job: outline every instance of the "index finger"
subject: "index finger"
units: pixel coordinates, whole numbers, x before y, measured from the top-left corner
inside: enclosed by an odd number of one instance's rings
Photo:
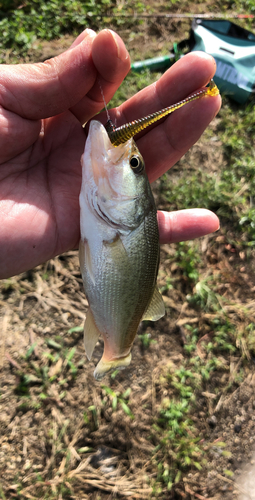
[[[82,124],[88,121],[104,107],[103,94],[106,102],[109,102],[127,74],[130,68],[130,58],[127,50],[121,38],[116,33],[111,30],[105,29],[100,32],[94,40],[92,46],[92,58],[94,66],[97,71],[97,77],[94,84],[83,98],[70,109]]]

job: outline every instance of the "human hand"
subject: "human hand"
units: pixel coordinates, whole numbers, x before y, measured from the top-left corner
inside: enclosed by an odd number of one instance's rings
[[[119,36],[105,29],[97,35],[90,30],[86,30],[76,40],[70,49],[59,56],[44,63],[30,65],[2,66],[0,76],[0,212],[1,216],[0,235],[0,277],[5,278],[31,268],[67,250],[78,247],[79,237],[79,195],[81,180],[80,158],[84,148],[85,135],[81,125],[98,113],[103,106],[99,80],[108,102],[128,72],[130,64],[129,56]],[[152,181],[171,167],[196,141],[218,110],[220,98],[215,97],[200,99],[182,108],[152,130],[147,131],[136,143],[144,157],[149,177]],[[111,117],[118,125],[145,115],[186,97],[195,90],[207,83],[214,74],[215,64],[211,57],[201,53],[194,53],[184,57],[165,73],[157,83],[145,89],[115,110],[111,110]],[[206,234],[218,228],[218,219],[212,212],[199,209],[168,213],[159,212],[159,227],[162,242],[181,241]],[[102,113],[101,121],[106,121]]]

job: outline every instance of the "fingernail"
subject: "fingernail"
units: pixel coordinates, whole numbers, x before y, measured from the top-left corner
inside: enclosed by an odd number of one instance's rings
[[[95,38],[96,34],[96,32],[91,29],[87,28],[81,33],[80,34],[71,45],[69,50],[75,48],[73,47],[77,47],[80,44],[86,39],[91,38]]]
[[[109,29],[106,30],[111,34],[111,35],[115,43],[115,44],[117,51],[117,57],[121,60],[123,61],[129,58],[129,54],[121,38],[113,31]]]
[[[96,32],[93,30],[89,28],[88,28],[86,29],[85,29],[83,33],[84,33],[84,39],[89,36],[94,38],[96,36]]]

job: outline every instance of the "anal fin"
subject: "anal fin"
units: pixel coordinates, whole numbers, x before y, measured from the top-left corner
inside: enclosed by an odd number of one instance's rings
[[[90,308],[89,308],[87,312],[87,313],[84,326],[84,343],[86,354],[89,360],[91,359],[94,349],[100,335],[100,332],[95,324],[94,318]]]
[[[165,315],[165,306],[161,295],[156,285],[154,291],[154,292],[151,300],[142,318],[142,320],[156,321]]]

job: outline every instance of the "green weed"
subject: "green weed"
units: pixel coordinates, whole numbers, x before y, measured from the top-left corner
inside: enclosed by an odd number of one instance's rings
[[[177,247],[176,256],[175,254],[175,259],[178,264],[178,266],[182,272],[182,275],[189,279],[190,281],[195,282],[197,281],[199,276],[199,272],[198,268],[201,261],[201,258],[198,252],[197,246],[192,243],[188,242],[180,242]]]
[[[215,352],[215,354],[223,351],[233,353],[236,351],[235,342],[235,333],[236,329],[234,324],[230,322],[227,318],[223,322],[220,318],[215,318],[211,324],[215,332],[212,341],[211,345],[208,345],[207,349]]]
[[[225,352],[231,354],[235,353],[236,349],[235,342],[236,344],[235,327],[227,318],[225,320],[215,317],[210,324],[211,328],[210,333],[205,341],[201,343],[201,346],[207,354],[207,361],[202,360],[202,365],[210,371],[213,369],[213,365],[220,366],[221,362],[217,357],[221,352]],[[189,333],[186,338],[188,340],[184,346],[184,350],[189,355],[196,351],[200,335],[199,329],[186,324],[185,327]],[[195,358],[190,358],[190,363],[194,363]]]
[[[39,387],[40,396],[39,397],[40,401],[47,399],[49,396],[50,387],[53,382],[57,382],[60,388],[64,384],[69,383],[76,377],[78,369],[82,362],[76,363],[75,364],[74,359],[76,348],[67,349],[63,347],[53,339],[48,339],[45,343],[56,352],[45,351],[42,356],[42,359],[35,360],[34,356],[37,343],[33,343],[28,349],[24,357],[27,366],[18,372],[18,381],[15,390],[16,394],[23,397],[31,397],[31,388],[35,385]],[[58,394],[58,397],[61,401],[65,396],[65,391],[63,391]],[[22,403],[25,407],[27,404],[24,400]],[[34,405],[30,401],[29,406]]]
[[[163,296],[164,294],[164,293],[169,291],[169,290],[173,289],[174,285],[173,287],[173,281],[171,277],[167,276],[165,278],[165,284],[159,288],[160,291]]]
[[[152,336],[150,335],[152,334],[144,332],[146,333],[139,334],[138,337],[141,342],[144,349],[148,349],[150,346],[151,345],[156,343],[156,341],[150,337]]]
[[[196,410],[196,395],[205,389],[206,385],[210,380],[214,372],[224,371],[228,370],[228,366],[220,353],[225,352],[231,354],[236,351],[235,343],[234,326],[226,319],[220,321],[217,317],[211,323],[211,334],[205,337],[205,341],[200,343],[200,349],[205,354],[202,358],[198,352],[198,343],[201,337],[199,329],[186,324],[187,333],[184,348],[186,355],[181,367],[174,370],[170,367],[164,379],[165,389],[172,395],[162,400],[157,419],[153,428],[153,440],[158,443],[155,449],[155,459],[159,465],[157,481],[163,483],[170,490],[175,483],[179,482],[184,472],[191,468],[201,469],[206,464],[206,449],[197,434],[197,430],[192,416]],[[217,395],[217,387],[214,391]]]
[[[3,490],[1,483],[0,484],[0,497],[2,500],[6,500],[6,497]]]
[[[26,356],[25,354],[25,359],[28,360],[29,360],[30,356],[33,354],[35,349],[37,345],[37,342],[34,342],[27,351]]]
[[[84,325],[80,325],[82,326],[71,327],[73,328],[69,329],[67,333],[70,334],[74,333],[78,333],[83,332],[84,328]]]
[[[220,301],[220,297],[213,289],[216,283],[215,276],[209,276],[199,280],[194,287],[193,294],[187,297],[188,302],[192,305],[198,306],[205,311],[211,310],[212,311],[217,311],[221,308]]]
[[[134,419],[134,416],[128,405],[128,403],[129,397],[131,393],[131,389],[129,388],[121,394],[119,391],[113,391],[110,387],[103,385],[102,388],[103,390],[109,398],[111,402],[112,410],[116,411],[118,406],[121,406],[122,409],[126,415],[127,415],[132,419]]]
[[[249,323],[245,328],[245,336],[247,344],[248,351],[254,354],[255,352],[255,324],[253,323]]]
[[[53,339],[49,339],[47,340],[46,341],[46,342],[49,348],[51,348],[55,350],[60,350],[62,348],[61,344],[60,344]]]
[[[154,437],[158,443],[155,449],[155,457],[157,457],[158,467],[158,480],[167,486],[170,491],[174,483],[179,482],[185,470],[189,467],[202,468],[204,458],[204,451],[199,443],[200,439],[196,434],[196,429],[192,420],[191,413],[195,400],[195,391],[199,383],[199,379],[196,373],[184,366],[174,371],[170,370],[167,375],[167,382],[168,390],[174,390],[174,396],[164,398],[159,409],[157,420],[154,426]]]
[[[158,419],[154,429],[159,440],[159,445],[155,448],[155,452],[158,462],[158,480],[166,484],[169,490],[172,488],[173,484],[179,482],[183,473],[187,468],[193,466],[198,469],[202,469],[203,458],[204,452],[202,448],[199,444],[200,438],[196,436],[195,428],[192,420],[189,415],[191,409],[189,400],[186,393],[184,398],[169,400],[167,397],[163,402],[160,410]]]

